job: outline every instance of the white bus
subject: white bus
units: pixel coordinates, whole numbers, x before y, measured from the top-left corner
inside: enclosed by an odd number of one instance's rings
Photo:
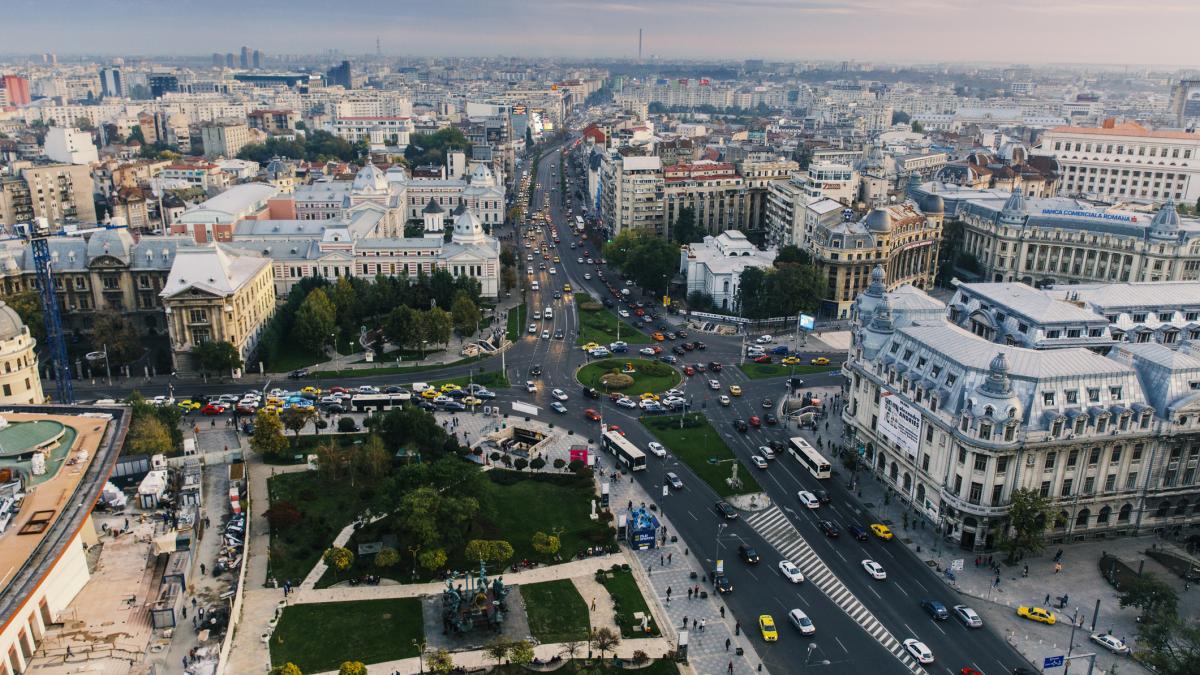
[[[646,469],[646,457],[643,451],[641,450],[619,433],[614,431],[606,431],[602,436],[602,444],[604,449],[612,453],[629,471],[639,471]]]
[[[575,216],[575,221],[576,229],[581,232],[585,229],[584,221],[582,216]]]
[[[831,466],[829,461],[809,443],[802,437],[791,437],[789,441],[788,453],[806,467],[813,476],[818,479],[828,479],[831,475]]]
[[[356,412],[366,412],[383,411],[398,407],[411,400],[411,393],[407,392],[374,394],[357,394],[352,397],[350,403],[351,409]]]

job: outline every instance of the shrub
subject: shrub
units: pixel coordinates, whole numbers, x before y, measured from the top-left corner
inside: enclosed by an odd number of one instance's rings
[[[267,518],[269,523],[273,529],[284,530],[292,527],[297,524],[303,519],[303,515],[296,506],[287,501],[279,501],[271,505],[271,506],[264,514]]]
[[[343,417],[339,419],[337,427],[339,432],[352,432],[357,430],[357,425],[353,419],[348,417]]]

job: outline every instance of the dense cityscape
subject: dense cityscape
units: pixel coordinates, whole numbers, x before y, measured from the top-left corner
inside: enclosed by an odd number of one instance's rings
[[[200,21],[184,46],[125,35],[93,46],[65,16],[63,34],[21,35],[0,54],[0,361],[0,675],[80,673],[338,675],[471,672],[702,675],[869,672],[962,675],[1200,672],[1200,437],[1200,67],[1077,62],[1033,46],[1023,58],[911,45],[886,54],[817,42],[789,57],[774,39],[740,39],[741,17],[707,54],[651,18],[671,7],[605,5],[591,36],[576,23],[523,50],[502,18],[494,41],[420,56],[381,21],[318,40],[288,22],[242,47]],[[44,25],[24,6],[0,11],[18,29]],[[895,29],[906,36],[923,17],[899,13]],[[567,9],[555,7],[532,23],[542,32]],[[1170,63],[1167,45],[1133,61]],[[794,20],[791,9],[765,2],[762,13]],[[741,10],[696,4],[707,17]],[[458,11],[422,8],[441,23]]]

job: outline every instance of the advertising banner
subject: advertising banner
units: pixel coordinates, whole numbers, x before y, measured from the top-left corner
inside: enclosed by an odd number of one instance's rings
[[[921,414],[917,409],[903,401],[893,392],[884,391],[881,397],[881,413],[878,419],[876,431],[896,444],[907,452],[909,456],[915,459],[917,455],[920,438],[921,424]]]

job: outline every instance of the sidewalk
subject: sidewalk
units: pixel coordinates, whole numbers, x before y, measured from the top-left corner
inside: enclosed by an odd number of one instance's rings
[[[728,675],[731,662],[735,674],[769,672],[758,655],[751,637],[757,626],[743,627],[736,636],[733,613],[726,610],[724,619],[721,613],[724,604],[709,584],[701,581],[711,570],[705,569],[703,561],[689,551],[686,542],[670,542],[670,536],[675,530],[669,519],[660,511],[656,513],[668,538],[668,543],[656,549],[630,552],[636,560],[633,570],[643,591],[647,588],[653,589],[655,597],[646,598],[666,638],[674,645],[678,644],[680,631],[686,619],[689,632],[688,662],[699,675]],[[624,512],[631,500],[634,506],[657,503],[638,484],[621,479],[610,482],[610,503],[615,515]],[[687,589],[696,586],[708,593],[708,598],[688,598]],[[744,656],[737,656],[735,650],[740,647],[745,650]],[[703,630],[698,629],[700,620],[707,624]],[[606,475],[600,480],[610,480],[612,476]],[[604,468],[609,468],[609,462],[603,461]],[[673,591],[668,601],[668,587]]]
[[[1016,565],[1005,565],[1003,551],[982,554],[976,566],[976,554],[937,538],[934,524],[921,518],[878,476],[868,470],[858,472],[858,501],[864,510],[863,519],[886,524],[914,555],[936,570],[945,571],[957,560],[961,560],[963,570],[938,576],[947,587],[942,600],[948,605],[960,602],[953,590],[965,597],[960,600],[973,607],[993,630],[1004,634],[1009,642],[1033,664],[1041,664],[1044,657],[1066,654],[1071,633],[1071,618],[1078,607],[1081,626],[1075,629],[1074,652],[1097,653],[1096,673],[1108,673],[1116,666],[1122,674],[1149,672],[1129,657],[1110,654],[1089,640],[1091,632],[1111,632],[1137,650],[1137,608],[1120,609],[1117,591],[1102,577],[1097,564],[1105,551],[1135,567],[1145,559],[1145,570],[1174,586],[1180,594],[1180,614],[1186,616],[1200,613],[1200,598],[1183,592],[1183,581],[1141,553],[1153,544],[1163,545],[1154,537],[1130,537],[1060,545],[1049,544],[1038,554],[1028,555]],[[822,451],[829,455],[828,444],[841,442],[843,425],[839,414],[830,414],[828,432],[822,425],[818,433],[806,429],[799,433],[811,441],[823,440]],[[1016,617],[1015,611],[1019,605],[1049,606],[1058,616],[1059,622],[1051,627]],[[833,480],[846,481],[848,475],[839,458],[832,457],[836,473]],[[1056,573],[1053,557],[1062,548],[1062,570]],[[1058,599],[1065,594],[1069,599],[1066,609],[1060,609]],[[1099,601],[1099,610],[1093,631],[1091,619]],[[999,565],[999,573],[992,570],[989,559]],[[1076,661],[1076,668],[1086,668],[1086,661]],[[836,389],[831,389],[826,396],[831,399]]]

